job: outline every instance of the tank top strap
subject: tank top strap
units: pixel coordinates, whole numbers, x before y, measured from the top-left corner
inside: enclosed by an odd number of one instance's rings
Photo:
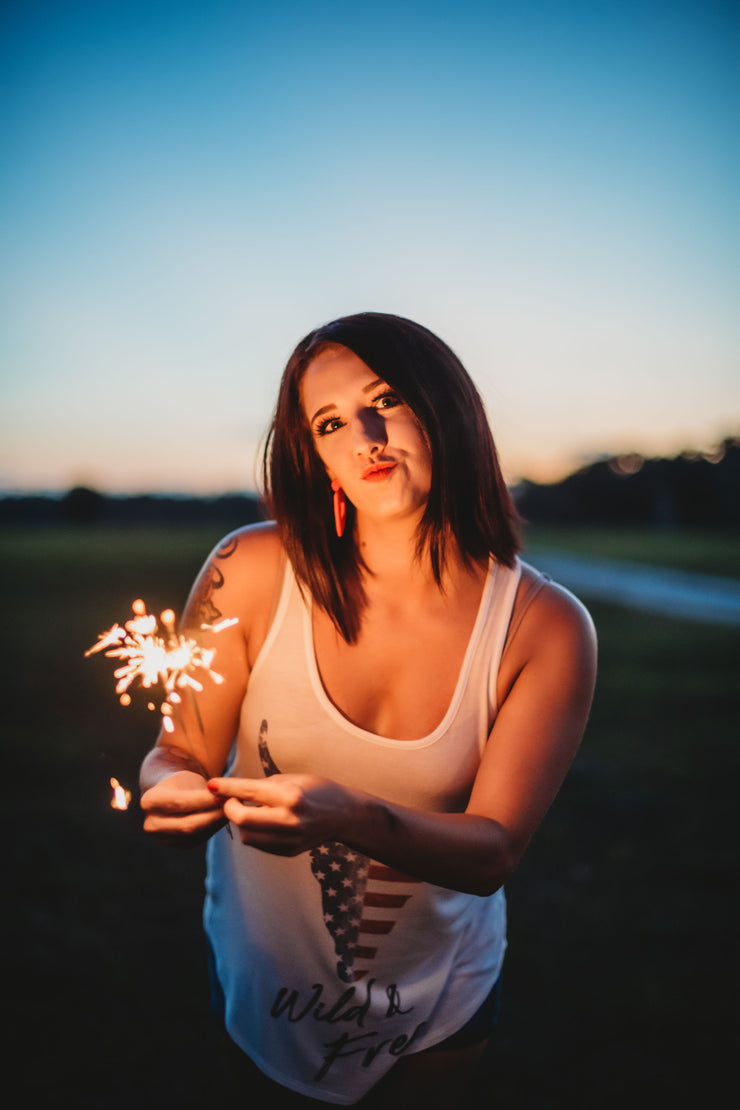
[[[299,620],[301,611],[301,593],[290,561],[286,556],[282,556],[280,573],[279,573],[272,605],[272,615],[267,634],[253,665],[250,675],[251,682],[264,665],[286,621],[292,612],[294,622]]]
[[[513,640],[528,609],[542,589],[552,580],[550,576],[543,572],[538,571],[529,565],[523,563],[522,567],[534,573],[535,577],[527,581],[521,600],[512,615],[504,648],[504,653]]]
[[[491,723],[498,712],[497,683],[500,664],[504,652],[521,576],[521,564],[518,557],[512,567],[506,567],[501,564],[492,563],[491,574],[495,575],[486,622],[485,643],[482,648],[479,658],[486,671],[481,687],[487,692],[488,718]]]

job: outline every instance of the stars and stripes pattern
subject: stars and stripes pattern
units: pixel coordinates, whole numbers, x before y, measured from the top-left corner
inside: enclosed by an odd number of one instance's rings
[[[324,924],[333,941],[337,959],[337,974],[342,981],[350,983],[364,978],[369,972],[383,937],[392,932],[399,914],[411,897],[418,880],[377,862],[339,842],[333,841],[316,846],[310,853],[312,873],[320,885]],[[262,720],[259,737],[259,750],[262,767],[266,776],[280,773],[270,754],[267,742],[267,722]]]

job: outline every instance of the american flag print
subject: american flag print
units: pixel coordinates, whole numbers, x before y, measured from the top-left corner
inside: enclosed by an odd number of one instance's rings
[[[364,978],[371,970],[383,938],[389,935],[395,927],[398,916],[412,896],[414,888],[421,881],[375,861],[339,842],[331,841],[317,846],[310,851],[311,871],[320,886],[324,924],[333,941],[337,962],[337,975],[342,982],[352,983]],[[267,741],[268,723],[262,720],[259,736],[259,753],[262,767],[266,777],[281,773],[271,756]]]

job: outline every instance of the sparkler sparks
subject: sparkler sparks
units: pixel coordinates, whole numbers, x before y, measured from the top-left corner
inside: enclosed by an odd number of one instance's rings
[[[113,790],[113,797],[110,804],[112,808],[123,811],[127,810],[132,798],[131,792],[123,787],[121,785],[115,777],[110,777],[110,784]]]
[[[176,709],[182,702],[182,690],[203,691],[203,685],[195,674],[200,670],[219,685],[224,681],[222,676],[211,668],[216,650],[202,647],[196,640],[175,632],[175,613],[169,608],[160,614],[163,633],[155,616],[147,612],[144,602],[138,598],[132,605],[134,616],[123,625],[117,624],[99,635],[97,642],[84,653],[86,657],[102,651],[107,657],[120,660],[122,665],[115,670],[116,691],[123,706],[131,704],[129,689],[136,680],[145,689],[160,685],[165,695],[160,705],[163,727],[172,733],[175,727],[173,719]],[[227,618],[215,624],[201,624],[201,630],[218,632],[238,622],[238,618]],[[153,710],[157,707],[151,700],[147,705]]]
[[[155,616],[147,612],[144,601],[138,599],[131,604],[134,616],[122,625],[117,624],[99,635],[97,642],[85,652],[86,658],[102,651],[107,657],[120,660],[122,665],[115,670],[116,691],[123,706],[132,704],[129,689],[136,680],[145,690],[160,685],[166,695],[159,706],[163,725],[167,732],[175,732],[174,715],[182,700],[181,690],[189,691],[191,695],[204,688],[194,672],[203,671],[218,685],[224,681],[223,676],[211,668],[216,650],[203,648],[195,639],[177,633],[175,627],[176,619],[173,610],[167,609],[161,613],[162,634]],[[112,808],[126,811],[131,801],[131,792],[123,787],[116,778],[110,777],[110,785],[113,789]],[[237,618],[226,618],[214,624],[202,624],[200,630],[218,632],[239,622]],[[197,704],[193,698],[195,714],[200,724]],[[156,710],[155,702],[149,700],[148,709]]]

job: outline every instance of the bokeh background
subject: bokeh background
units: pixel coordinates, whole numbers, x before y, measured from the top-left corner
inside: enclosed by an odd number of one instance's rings
[[[0,607],[5,623],[0,677],[5,765],[2,808],[10,868],[3,977],[10,1018],[9,1057],[29,1103],[87,1108],[198,1107],[251,1094],[229,1076],[210,1008],[201,926],[203,852],[169,853],[143,837],[138,809],[110,810],[110,775],[132,787],[156,728],[143,703],[119,707],[108,662],[82,653],[142,595],[152,609],[181,608],[198,567],[221,534],[259,516],[256,460],[282,366],[296,341],[317,323],[362,308],[403,313],[433,328],[462,356],[483,393],[508,477],[526,518],[525,552],[534,564],[566,555],[609,570],[615,587],[626,565],[648,565],[663,588],[674,572],[718,580],[729,607],[724,617],[617,604],[612,591],[583,592],[600,632],[601,671],[591,723],[569,778],[509,887],[511,925],[501,1025],[480,1103],[515,1110],[721,1105],[736,1044],[738,669],[740,386],[738,366],[738,5],[657,0],[317,3],[220,0],[8,0],[0,11],[2,318],[0,344]]]

